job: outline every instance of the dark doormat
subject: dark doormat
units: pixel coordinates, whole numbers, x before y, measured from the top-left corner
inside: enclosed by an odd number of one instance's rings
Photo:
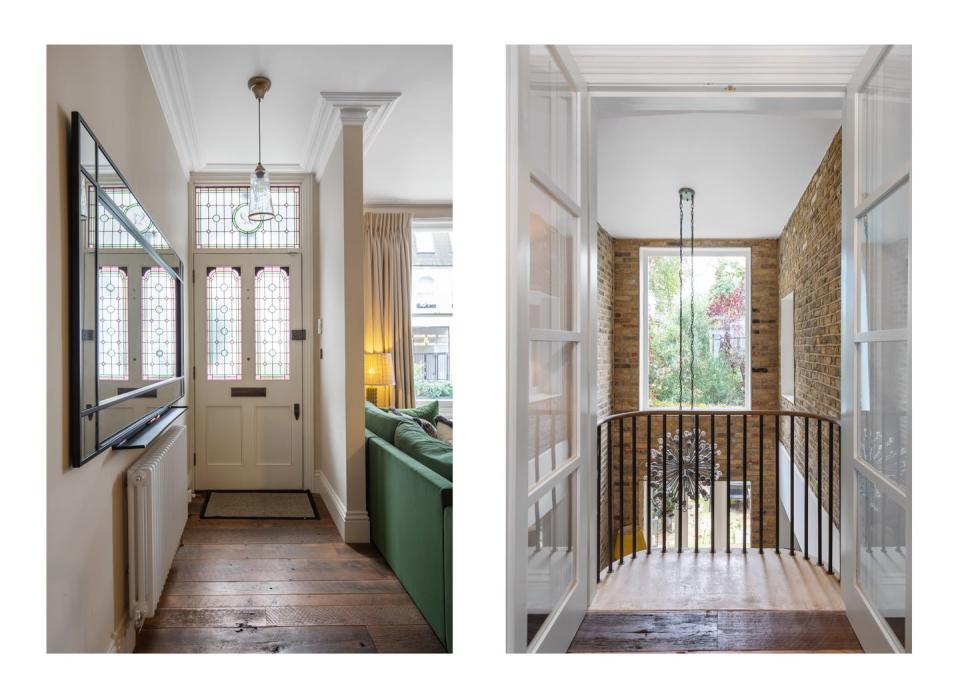
[[[298,490],[272,491],[208,491],[200,517],[207,519],[319,519],[319,513],[310,492]]]

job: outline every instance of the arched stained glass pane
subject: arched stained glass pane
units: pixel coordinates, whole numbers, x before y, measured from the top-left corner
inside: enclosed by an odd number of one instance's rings
[[[100,266],[98,273],[98,304],[97,308],[98,326],[98,357],[99,367],[98,376],[100,380],[127,380],[129,376],[128,363],[128,290],[126,269],[116,266]]]
[[[257,270],[255,278],[255,331],[256,353],[256,380],[288,380],[290,376],[289,344],[290,340],[290,302],[289,273],[287,267],[269,266]]]
[[[141,284],[141,326],[142,376],[144,380],[155,380],[174,377],[176,373],[176,290],[175,279],[160,267],[148,267],[143,269]]]
[[[251,221],[248,217],[248,188],[243,186],[199,186],[195,188],[196,248],[300,248],[300,190],[298,186],[271,186],[271,194],[276,217],[269,221]]]
[[[207,374],[209,380],[242,380],[241,307],[241,278],[239,270],[231,267],[217,267],[208,269],[207,278]]]

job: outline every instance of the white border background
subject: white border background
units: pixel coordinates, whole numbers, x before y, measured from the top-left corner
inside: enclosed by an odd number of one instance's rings
[[[946,449],[935,414],[949,411],[948,396],[956,394],[956,371],[937,368],[951,362],[955,285],[949,280],[957,259],[957,233],[952,227],[957,148],[954,29],[943,4],[797,0],[782,8],[771,2],[571,2],[567,0],[485,3],[368,0],[362,3],[282,2],[90,2],[79,3],[13,3],[7,8],[2,52],[8,77],[3,102],[6,239],[22,251],[4,266],[5,327],[30,342],[2,345],[8,392],[3,402],[5,445],[3,552],[5,682],[14,692],[68,690],[72,694],[167,694],[173,690],[193,694],[242,687],[245,694],[470,694],[483,692],[587,694],[610,690],[685,689],[708,682],[711,694],[742,693],[763,685],[786,694],[831,689],[902,695],[947,674],[956,604],[950,500],[937,494],[956,464],[956,454]],[[454,47],[454,212],[457,240],[455,289],[460,327],[453,345],[460,364],[475,367],[457,375],[458,465],[455,574],[455,656],[112,657],[45,656],[45,484],[40,443],[45,443],[44,264],[44,227],[36,212],[45,210],[46,44],[51,43],[316,43],[339,44],[452,43]],[[914,522],[914,656],[901,657],[787,656],[504,656],[505,410],[505,43],[910,43],[914,44],[915,286],[914,398],[916,518]]]

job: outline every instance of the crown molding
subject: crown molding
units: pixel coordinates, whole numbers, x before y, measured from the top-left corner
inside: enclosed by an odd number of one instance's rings
[[[201,169],[199,141],[197,127],[190,104],[187,86],[185,63],[181,48],[173,45],[143,45],[141,49],[183,170],[188,177],[192,171]]]
[[[302,169],[314,173],[318,181],[322,174],[339,135],[342,125],[363,125],[364,152],[368,151],[392,111],[397,100],[402,95],[398,92],[322,92],[310,121],[304,152]]]

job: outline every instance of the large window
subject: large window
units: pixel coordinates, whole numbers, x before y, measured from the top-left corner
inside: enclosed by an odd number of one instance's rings
[[[641,255],[641,286],[643,293],[641,352],[643,359],[641,374],[641,401],[644,408],[676,408],[680,405],[703,409],[750,408],[750,335],[748,322],[750,303],[750,249],[711,249],[697,248],[692,260],[688,250],[684,250],[682,265],[678,249],[645,249]],[[681,340],[683,346],[681,367]]]
[[[453,387],[450,342],[453,320],[452,277],[452,229],[450,220],[423,219],[413,221],[413,246],[411,320],[413,336],[414,376],[415,393],[418,403],[440,399],[442,414],[452,416]]]

